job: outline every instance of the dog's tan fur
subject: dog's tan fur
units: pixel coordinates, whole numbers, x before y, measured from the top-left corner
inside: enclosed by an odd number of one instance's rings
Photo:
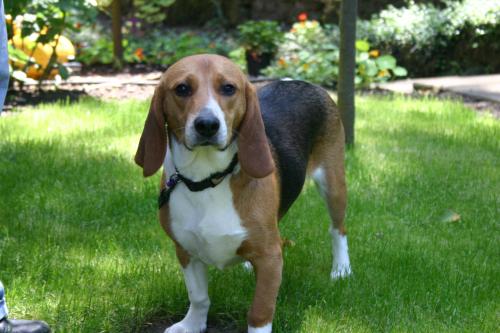
[[[136,162],[143,167],[145,177],[151,175],[160,168],[164,160],[167,143],[165,124],[168,124],[168,133],[175,136],[177,142],[184,142],[184,129],[187,119],[207,103],[209,92],[224,83],[232,83],[236,88],[236,94],[232,97],[214,96],[224,113],[229,137],[238,132],[238,156],[241,167],[238,172],[231,176],[230,183],[235,208],[248,232],[248,236],[237,251],[237,255],[252,263],[256,274],[256,287],[254,299],[248,315],[249,326],[261,327],[271,322],[274,314],[277,295],[281,281],[282,261],[282,244],[278,228],[280,197],[280,175],[275,169],[271,151],[264,130],[255,89],[239,69],[228,60],[222,57],[210,55],[204,55],[185,58],[169,68],[163,76],[155,92],[149,113],[136,156]],[[326,132],[314,145],[308,169],[323,167],[327,184],[326,199],[334,228],[345,234],[343,223],[346,203],[346,194],[343,158],[344,153],[343,128],[337,113],[329,118]],[[190,255],[177,241],[170,227],[170,218],[168,204],[159,210],[159,219],[162,227],[175,244],[179,262],[184,268],[190,263]],[[197,93],[191,98],[180,98],[172,92],[179,83],[188,83]],[[161,188],[165,188],[165,174],[162,175]]]

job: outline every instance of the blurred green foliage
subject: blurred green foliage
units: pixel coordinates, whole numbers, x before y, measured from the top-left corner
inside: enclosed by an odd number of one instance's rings
[[[68,30],[78,30],[77,20],[88,19],[92,16],[92,10],[85,0],[5,0],[6,23],[8,39],[12,41],[9,45],[10,72],[12,79],[23,82],[28,80],[27,72],[38,72],[33,76],[41,83],[53,75],[53,71],[57,69],[57,73],[64,79],[69,76],[69,72],[58,56],[57,47],[61,36]],[[43,52],[47,54],[51,54],[49,59],[43,59],[45,56],[34,57],[35,51],[41,54],[42,47],[51,49],[51,53]],[[47,63],[39,64],[41,58]]]
[[[367,39],[372,45],[396,56],[401,63],[409,69],[411,76],[424,76],[440,74],[464,74],[495,72],[500,70],[500,57],[490,56],[500,52],[500,0],[469,0],[457,1],[445,0],[446,8],[438,8],[431,4],[416,3],[410,0],[405,7],[398,8],[391,6],[377,14],[367,21],[359,21],[358,28],[358,38]]]
[[[442,74],[484,73],[500,71],[500,57],[493,57],[500,52],[500,0],[466,0],[458,1],[444,0],[440,8],[430,3],[409,1],[402,7],[389,6],[375,15],[369,20],[359,20],[357,36],[357,84],[364,86],[402,76],[424,76]],[[173,0],[132,0],[122,2],[123,12],[123,41],[125,62],[130,64],[137,63],[166,66],[185,56],[197,53],[215,53],[227,56],[236,61],[241,67],[245,67],[245,52],[277,54],[271,66],[266,71],[266,75],[294,77],[333,86],[338,77],[339,35],[338,26],[305,19],[294,24],[286,35],[277,21],[247,21],[234,30],[228,30],[218,21],[207,21],[203,27],[165,27],[180,3]],[[67,34],[77,47],[77,60],[87,66],[112,64],[112,47],[109,17],[102,10],[110,6],[112,0],[5,0],[6,13],[22,21],[22,37],[37,33],[37,43],[53,43],[57,35]],[[23,55],[11,46],[10,57],[12,61],[34,64],[34,58]],[[50,68],[58,68],[61,75],[66,76],[69,72],[53,58]],[[14,33],[14,19],[7,26],[10,39]],[[22,68],[18,68],[13,78],[23,80]],[[218,6],[217,17],[222,17],[224,6]]]
[[[149,23],[160,23],[164,21],[167,16],[165,10],[167,8],[175,3],[175,0],[133,0],[133,4],[138,18],[146,20]]]
[[[201,53],[212,53],[228,55],[231,50],[237,47],[235,40],[232,35],[215,31],[196,31],[172,29],[170,30],[163,30],[157,29],[149,32],[146,39],[141,35],[135,35],[132,33],[126,33],[123,43],[124,49],[124,60],[128,63],[142,63],[152,65],[158,65],[167,66],[186,56]],[[105,64],[112,64],[113,60],[112,55],[112,42],[110,36],[96,30],[91,31],[86,31],[83,38],[75,36],[79,46],[79,51],[76,59],[86,65]]]
[[[248,51],[250,51],[260,55],[266,53],[274,54],[283,38],[283,33],[279,25],[276,21],[262,20],[264,21],[248,21],[238,26],[240,44]]]
[[[264,70],[264,74],[274,77],[286,77],[308,81],[329,86],[335,86],[338,79],[339,69],[339,30],[337,26],[331,25],[324,27],[317,21],[302,21],[294,24],[289,32],[285,34],[285,40],[280,46],[275,60],[272,65]],[[406,70],[396,65],[396,59],[390,55],[380,55],[379,50],[370,50],[370,45],[367,41],[360,40],[356,41],[356,85],[365,87],[375,82],[383,82],[397,76],[406,76]]]

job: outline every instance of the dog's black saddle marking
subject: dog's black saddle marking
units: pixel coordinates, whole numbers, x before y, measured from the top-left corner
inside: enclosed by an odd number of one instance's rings
[[[281,180],[280,218],[284,215],[301,192],[306,176],[306,171],[309,157],[316,139],[321,136],[324,129],[328,114],[332,112],[334,103],[324,89],[309,83],[301,81],[276,81],[261,88],[258,92],[261,111],[267,136],[277,159],[277,165]]]

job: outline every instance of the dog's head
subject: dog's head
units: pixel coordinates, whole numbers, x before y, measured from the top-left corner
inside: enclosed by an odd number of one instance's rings
[[[168,136],[173,135],[177,141],[191,151],[201,146],[211,146],[215,149],[224,150],[231,144],[233,140],[237,140],[239,161],[242,169],[252,177],[259,178],[269,175],[275,168],[266,136],[255,89],[238,67],[228,59],[218,55],[197,55],[184,58],[167,69],[155,91],[135,158],[136,163],[142,167],[144,176],[151,176],[161,167],[166,153]]]

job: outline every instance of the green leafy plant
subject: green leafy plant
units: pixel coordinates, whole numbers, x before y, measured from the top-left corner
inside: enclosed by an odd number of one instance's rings
[[[277,60],[270,66],[263,70],[264,74],[275,77],[290,77],[296,79],[300,79],[323,84],[331,85],[333,80],[338,76],[338,64],[339,52],[338,47],[333,41],[329,39],[325,31],[317,21],[303,21],[294,24],[289,32],[285,34],[283,43],[281,44],[276,56]]]
[[[287,77],[309,81],[328,86],[335,86],[338,77],[339,65],[338,26],[332,26],[323,27],[318,21],[303,21],[294,24],[289,32],[285,34],[285,39],[278,51],[276,60],[262,72],[267,75],[273,77]],[[406,70],[396,65],[396,59],[389,55],[380,55],[379,50],[370,50],[370,45],[367,41],[359,40],[356,43],[356,82],[357,86],[367,86],[372,83],[385,81],[397,76],[406,76]]]
[[[228,56],[233,62],[237,64],[240,69],[244,72],[247,70],[246,65],[245,50],[243,47],[239,47],[229,52]]]
[[[134,52],[141,50],[142,55],[140,61],[147,63],[165,65],[169,65],[182,58],[191,55],[199,53],[219,53],[216,44],[209,38],[205,35],[199,35],[191,32],[173,33],[167,34],[161,31],[155,31],[150,34],[151,38],[147,41],[137,38],[130,39],[130,50]]]
[[[445,0],[445,8],[438,8],[428,3],[417,3],[410,1],[403,7],[390,6],[366,21],[359,21],[357,29],[359,38],[368,40],[372,45],[388,53],[395,54],[400,62],[411,71],[412,76],[424,76],[440,74],[449,74],[495,72],[500,71],[500,57],[490,56],[500,52],[500,2],[495,0],[467,0],[457,1]]]
[[[112,41],[108,38],[102,37],[87,46],[82,48],[77,56],[77,60],[87,65],[100,64],[113,64],[113,46]]]
[[[283,34],[278,23],[274,21],[248,21],[238,26],[240,44],[248,51],[250,51],[260,55],[260,54],[269,53],[274,54],[283,38]]]
[[[149,38],[145,39],[139,36],[135,36],[131,35],[123,41],[124,51],[124,58],[127,63],[143,63],[157,65],[169,65],[186,56],[201,53],[213,53],[227,55],[237,45],[231,35],[225,34],[216,34],[204,32],[185,31],[181,32],[174,30],[165,31],[161,30],[154,30],[148,33]],[[80,46],[78,52],[77,59],[86,65],[101,64],[112,64],[112,42],[110,37],[101,32],[95,31],[91,33],[85,32],[86,40],[78,38],[78,43]]]
[[[379,50],[370,50],[370,44],[364,40],[358,40],[356,43],[356,70],[355,83],[359,86],[367,86],[373,83],[384,82],[391,79],[393,77],[403,77],[407,75],[406,69],[397,65],[396,59],[391,55],[381,55]]]
[[[176,0],[133,0],[133,4],[136,10],[137,17],[142,19],[149,23],[159,23],[165,21],[166,17],[165,9],[174,4]]]
[[[29,78],[38,80],[40,85],[45,80],[57,74],[66,79],[70,71],[65,67],[64,62],[72,59],[74,51],[70,41],[62,35],[65,30],[76,29],[71,15],[80,10],[85,11],[84,1],[54,0],[39,0],[35,1],[18,0],[14,1],[7,1],[5,6],[8,37],[10,42],[9,54],[11,78],[25,83]]]

